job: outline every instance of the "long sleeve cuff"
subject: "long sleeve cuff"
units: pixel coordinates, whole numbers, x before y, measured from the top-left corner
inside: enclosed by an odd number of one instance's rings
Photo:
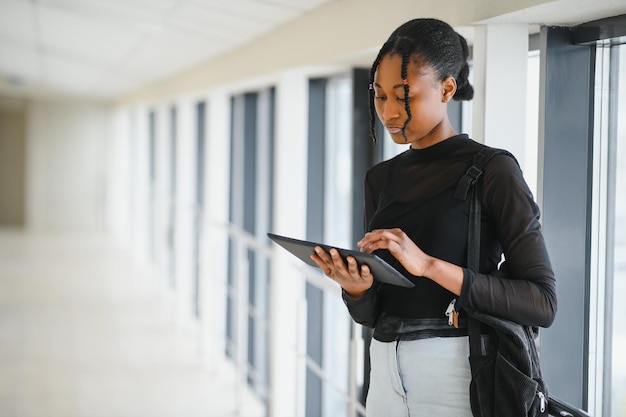
[[[471,291],[475,275],[473,272],[466,268],[463,268],[463,282],[460,295],[457,301],[456,306],[461,309],[465,310],[466,312],[470,312],[474,310],[471,300]]]
[[[376,290],[375,292],[372,285],[361,298],[355,299],[350,296],[342,289],[342,298],[345,304],[349,308],[355,308],[361,305],[366,304],[372,301],[375,297]]]

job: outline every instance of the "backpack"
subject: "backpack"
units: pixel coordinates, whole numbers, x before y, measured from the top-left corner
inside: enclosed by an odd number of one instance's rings
[[[477,311],[466,311],[468,318],[470,349],[469,358],[472,376],[470,387],[470,397],[471,409],[474,417],[529,417],[548,416],[548,393],[547,386],[542,376],[535,341],[539,328],[522,325]],[[480,244],[480,219],[481,213],[480,184],[479,180],[487,164],[492,157],[499,154],[506,154],[514,158],[509,152],[500,149],[486,148],[475,155],[472,165],[460,179],[454,197],[465,201],[470,196],[470,215],[468,235],[468,268],[478,272]],[[481,324],[492,329],[489,335],[481,336]]]

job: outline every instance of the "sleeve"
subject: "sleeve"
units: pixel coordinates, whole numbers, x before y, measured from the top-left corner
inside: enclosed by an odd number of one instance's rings
[[[378,319],[379,311],[377,300],[378,290],[379,285],[375,282],[373,286],[366,292],[364,296],[357,300],[351,299],[342,289],[342,298],[348,309],[349,313],[355,322],[367,327],[374,328]]]
[[[378,292],[379,286],[376,280],[364,296],[357,300],[350,298],[342,289],[342,298],[350,314],[354,321],[362,325],[373,328],[375,326],[379,313]],[[364,197],[365,205],[365,214],[364,218],[365,224],[365,230],[369,230],[369,222],[375,211],[376,205],[374,195],[371,184],[369,180],[369,175],[367,175],[365,181]]]
[[[482,181],[482,193],[483,215],[487,214],[494,226],[506,259],[498,271],[488,274],[479,273],[465,268],[463,285],[457,306],[469,312],[476,310],[525,325],[547,327],[552,324],[557,310],[556,283],[539,221],[539,210],[515,160],[508,156],[499,155],[493,158],[485,170]]]

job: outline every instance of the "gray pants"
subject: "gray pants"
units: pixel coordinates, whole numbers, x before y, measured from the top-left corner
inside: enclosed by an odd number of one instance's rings
[[[471,376],[468,358],[469,354],[469,342],[467,337],[449,337],[385,343],[373,340],[370,349],[371,369],[369,390],[366,402],[366,417],[472,417],[469,399],[469,387]]]

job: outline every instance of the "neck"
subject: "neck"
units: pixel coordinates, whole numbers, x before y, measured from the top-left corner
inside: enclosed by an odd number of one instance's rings
[[[434,145],[456,135],[457,134],[446,116],[443,120],[424,136],[418,139],[411,142],[411,147],[414,149],[423,149]]]

